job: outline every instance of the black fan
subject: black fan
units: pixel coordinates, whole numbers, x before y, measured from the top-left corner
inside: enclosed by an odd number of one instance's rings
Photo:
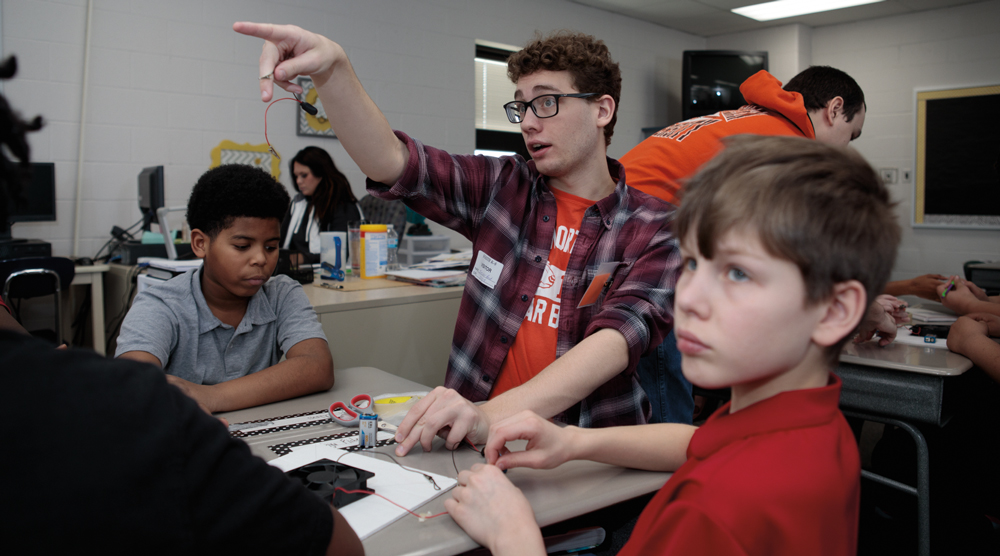
[[[368,490],[367,480],[373,477],[374,473],[332,461],[328,459],[322,459],[290,471],[285,474],[294,481],[298,482],[324,500],[339,508],[367,496],[369,492],[359,493],[347,493],[335,489],[340,488],[350,491],[357,490]]]

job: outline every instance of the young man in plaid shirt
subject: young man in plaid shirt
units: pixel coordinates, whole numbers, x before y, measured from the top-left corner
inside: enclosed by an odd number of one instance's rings
[[[672,206],[626,186],[623,166],[606,155],[616,118],[621,76],[604,43],[584,34],[559,33],[535,40],[509,60],[509,75],[516,85],[515,100],[505,105],[509,120],[519,124],[532,159],[450,155],[393,130],[361,86],[342,48],[332,41],[296,27],[237,23],[234,30],[266,40],[260,62],[262,99],[270,101],[274,84],[298,93],[293,77],[311,75],[335,133],[369,180],[369,192],[386,199],[400,199],[420,213],[467,236],[473,243],[474,255],[457,322],[446,381],[413,407],[397,431],[398,455],[405,455],[418,441],[428,451],[436,434],[443,435],[450,450],[466,438],[477,443],[485,442],[490,424],[526,409],[576,425],[594,427],[645,423],[650,406],[634,372],[640,355],[659,344],[670,329],[673,287],[680,256],[669,228]]]

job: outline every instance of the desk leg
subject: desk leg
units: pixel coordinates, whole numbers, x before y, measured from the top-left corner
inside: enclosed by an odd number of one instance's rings
[[[91,287],[91,299],[92,333],[94,350],[101,355],[106,355],[106,339],[103,292],[103,273],[92,276]]]
[[[930,556],[930,524],[929,483],[929,452],[926,440],[922,434],[916,427],[899,420],[846,410],[841,410],[845,416],[897,426],[909,433],[913,439],[916,446],[917,458],[917,484],[916,488],[868,471],[862,471],[862,476],[867,479],[917,496],[918,540],[918,556]]]

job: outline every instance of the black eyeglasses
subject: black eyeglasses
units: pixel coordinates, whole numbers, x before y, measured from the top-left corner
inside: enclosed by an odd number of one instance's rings
[[[558,114],[559,104],[559,98],[564,97],[581,98],[585,98],[597,95],[599,93],[576,93],[572,94],[549,94],[541,95],[529,101],[513,101],[503,105],[510,123],[521,123],[529,105],[537,118],[549,118]]]

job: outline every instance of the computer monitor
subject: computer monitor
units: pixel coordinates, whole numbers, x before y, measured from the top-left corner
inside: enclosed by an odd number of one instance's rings
[[[738,51],[707,50],[703,51],[684,51],[683,58],[682,103],[682,116],[685,120],[722,111],[736,109],[747,103],[738,89],[743,81],[759,71],[768,69],[768,53],[764,51]]]
[[[55,163],[30,163],[30,179],[22,186],[20,195],[14,196],[8,190],[6,199],[7,209],[7,215],[6,222],[0,222],[0,240],[11,238],[11,225],[18,222],[56,222]]]
[[[159,166],[145,168],[138,174],[138,204],[143,217],[143,231],[151,231],[151,223],[157,219],[156,210],[164,206],[164,166]]]

